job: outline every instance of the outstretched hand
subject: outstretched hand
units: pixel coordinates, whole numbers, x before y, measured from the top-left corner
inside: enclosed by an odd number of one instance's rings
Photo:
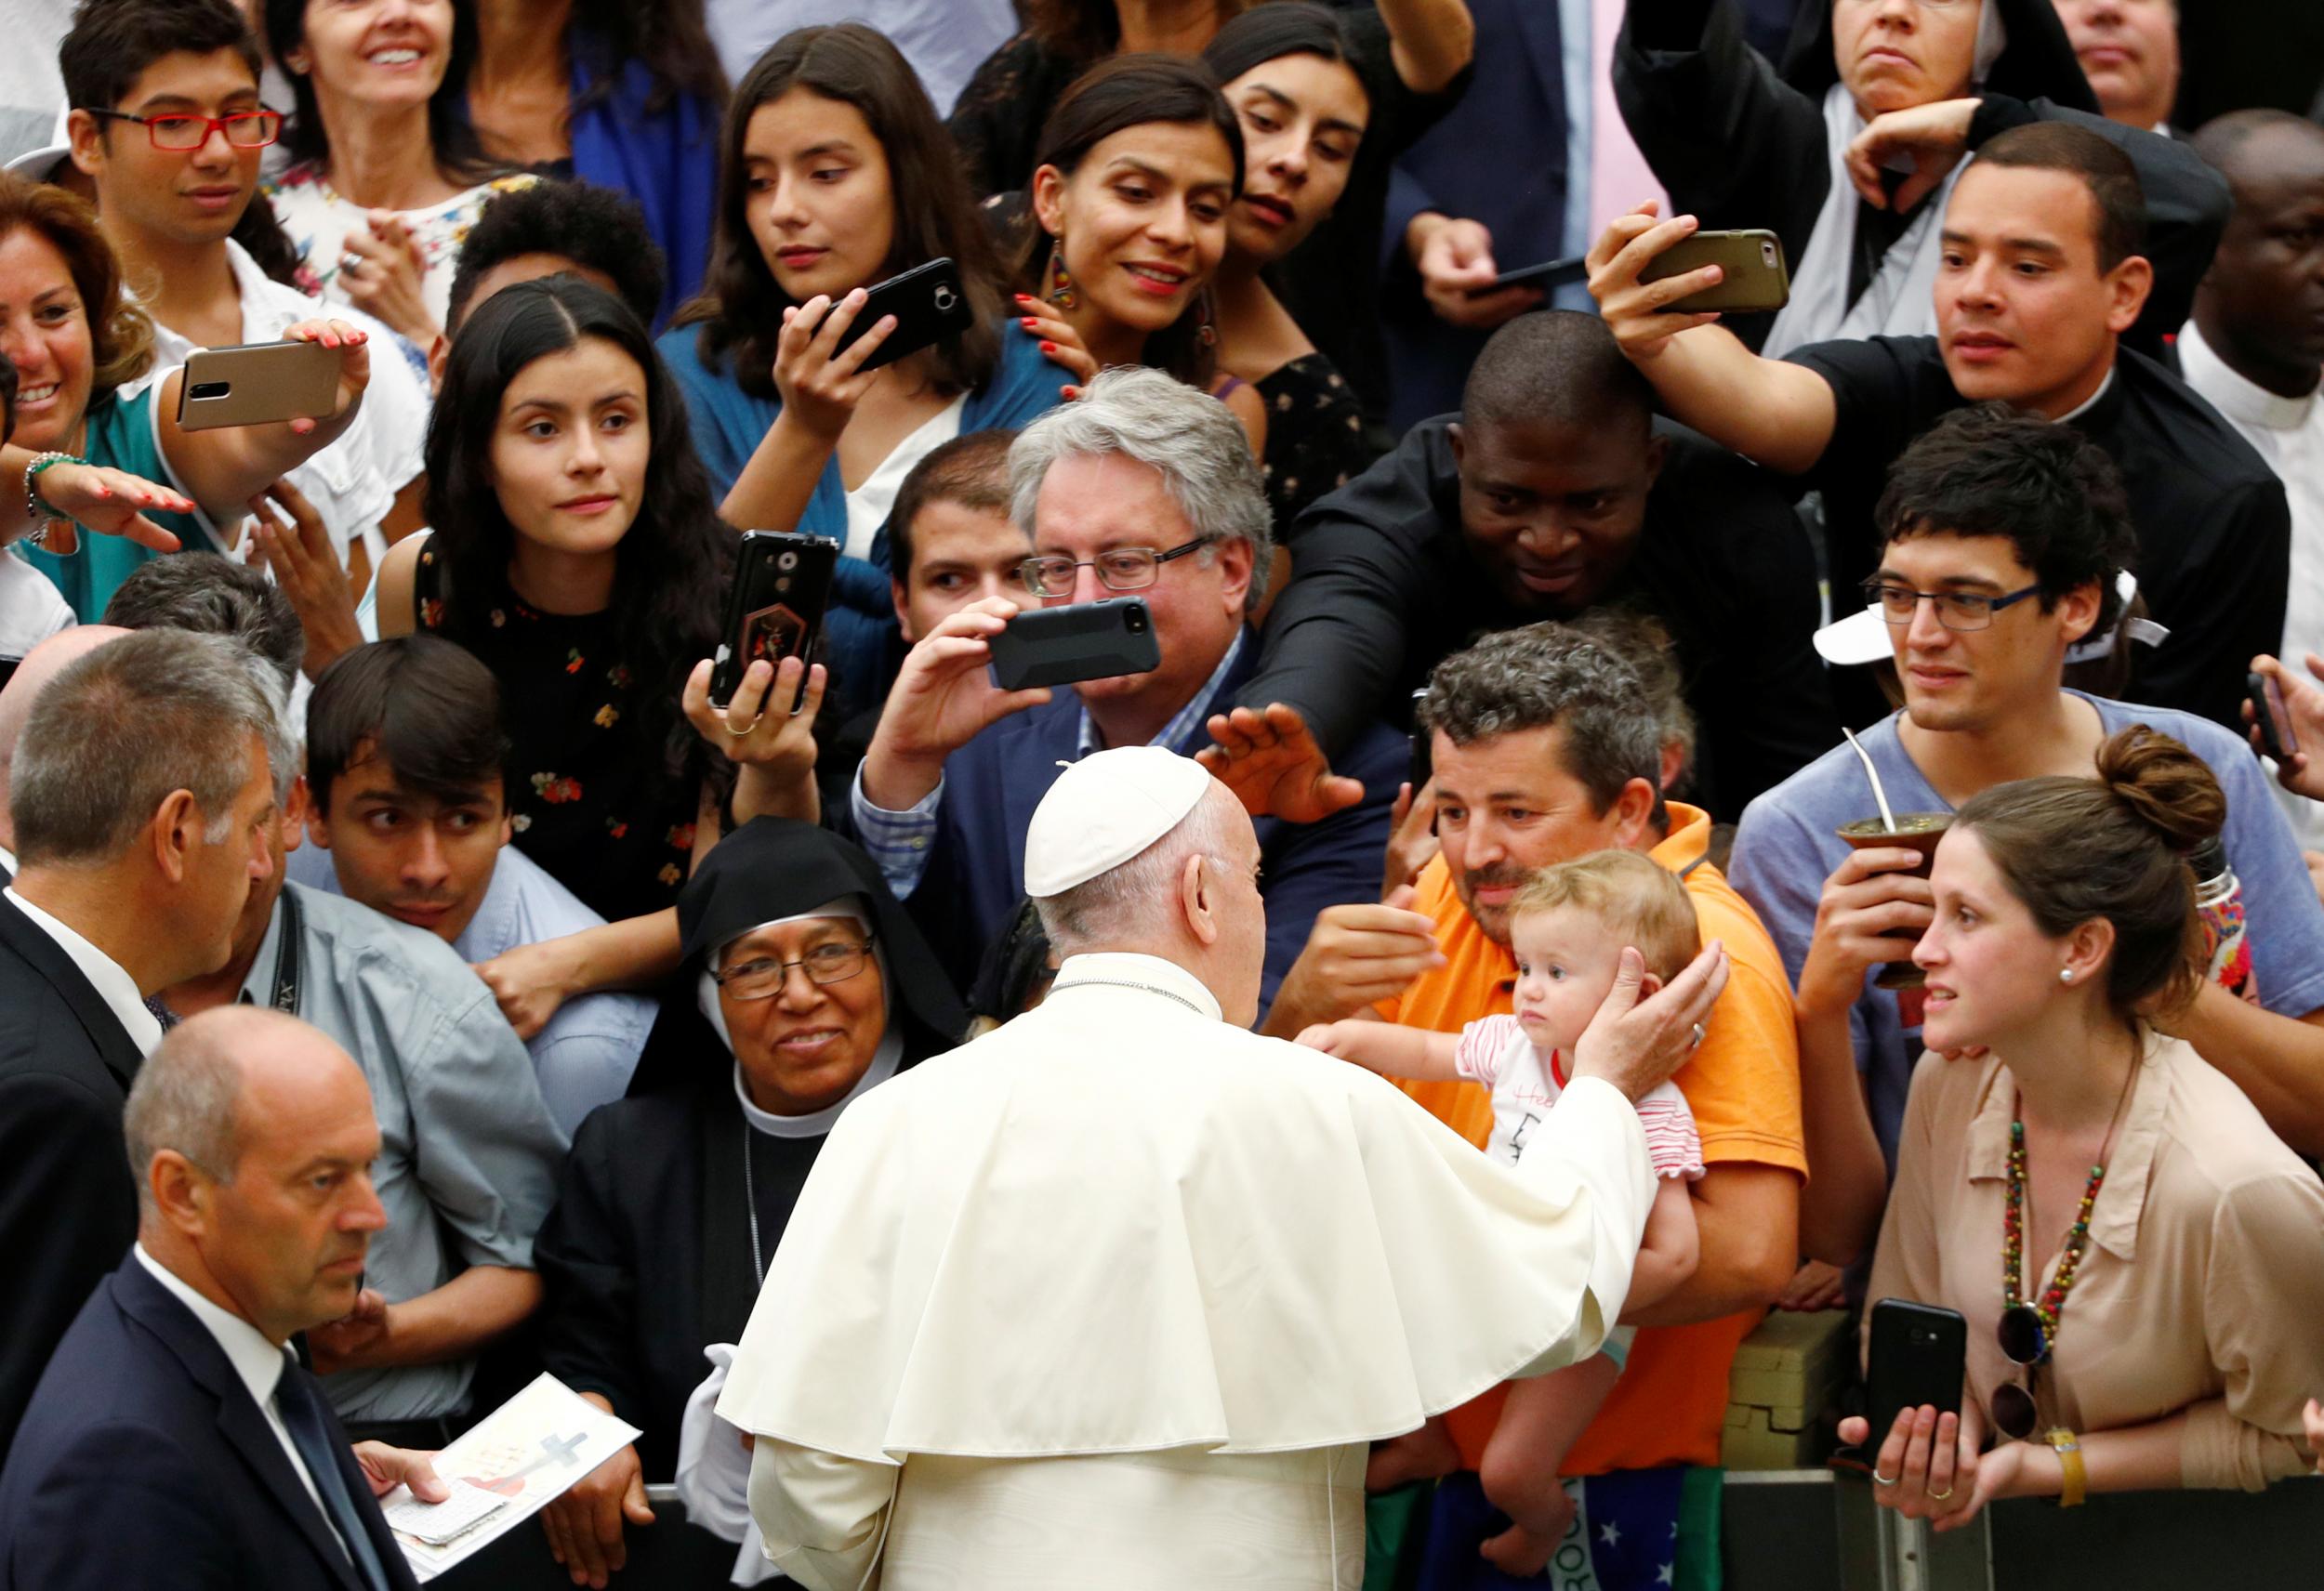
[[[180,539],[147,517],[146,510],[180,513],[194,513],[197,505],[181,493],[125,471],[93,465],[58,461],[40,472],[35,482],[38,497],[61,518],[51,522],[44,546],[58,556],[70,556],[78,549],[77,527],[121,537],[164,553],[178,550]]]
[[[1196,752],[1196,760],[1233,793],[1252,817],[1271,815],[1293,823],[1314,822],[1362,801],[1364,790],[1358,780],[1333,774],[1327,758],[1296,709],[1276,702],[1262,711],[1242,706],[1208,718],[1207,728],[1216,744]]]

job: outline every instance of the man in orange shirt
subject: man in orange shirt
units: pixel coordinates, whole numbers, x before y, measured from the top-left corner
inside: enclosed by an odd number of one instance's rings
[[[1641,848],[1685,879],[1706,942],[1723,940],[1733,967],[1698,1053],[1675,1080],[1697,1115],[1709,1173],[1694,1189],[1702,1261],[1690,1282],[1631,1321],[1641,1329],[1623,1377],[1567,1460],[1571,1475],[1718,1463],[1732,1354],[1795,1270],[1798,1197],[1806,1174],[1791,992],[1778,954],[1754,913],[1708,860],[1709,814],[1660,796],[1664,731],[1638,672],[1613,648],[1553,623],[1492,635],[1437,666],[1419,717],[1432,737],[1434,810],[1441,852],[1391,904],[1327,910],[1286,980],[1264,1031],[1288,1037],[1305,1024],[1375,1011],[1383,1019],[1444,1032],[1511,1008],[1515,967],[1507,942],[1507,903],[1532,870],[1604,848]],[[1475,1083],[1405,1085],[1426,1108],[1482,1146],[1492,1125],[1489,1095]],[[1466,1464],[1473,1468],[1499,1409],[1491,1395],[1449,1417]]]

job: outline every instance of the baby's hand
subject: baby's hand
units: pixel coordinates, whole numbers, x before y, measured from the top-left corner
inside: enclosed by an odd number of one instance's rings
[[[1308,1026],[1298,1034],[1294,1042],[1302,1046],[1314,1048],[1327,1054],[1337,1055],[1340,1053],[1336,1046],[1338,1023],[1319,1023]]]

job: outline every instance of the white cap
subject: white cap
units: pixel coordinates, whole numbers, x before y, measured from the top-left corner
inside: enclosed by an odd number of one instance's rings
[[[53,144],[28,151],[7,162],[5,168],[8,173],[36,182],[53,181],[59,166],[69,163],[71,153],[70,145]]]
[[[1820,628],[1813,637],[1816,650],[1827,662],[1838,665],[1860,665],[1893,658],[1893,632],[1877,603]],[[2069,665],[2110,655],[2115,643],[2114,632],[2094,633],[2068,650],[2066,660]],[[2157,646],[2169,635],[2168,628],[2143,618],[2131,618],[2122,625],[2122,632],[2132,639]],[[2127,608],[2139,590],[2135,578],[2129,571],[2118,571],[2115,585],[2123,608]]]
[[[1067,767],[1041,799],[1028,827],[1024,868],[1025,892],[1033,899],[1050,898],[1132,860],[1173,829],[1194,809],[1214,781],[1196,761],[1156,745],[1103,750]]]

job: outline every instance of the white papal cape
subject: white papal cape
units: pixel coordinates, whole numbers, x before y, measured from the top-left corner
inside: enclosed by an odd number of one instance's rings
[[[1387,1083],[1345,1061],[1226,1026],[1209,992],[1182,968],[1150,956],[1072,956],[1043,1006],[862,1097],[830,1134],[790,1217],[717,1412],[756,1436],[750,1505],[777,1566],[810,1587],[1037,1591],[1050,1587],[1356,1587],[1363,1572],[1363,1444],[1410,1429],[1510,1376],[1546,1373],[1595,1352],[1624,1299],[1655,1187],[1642,1127],[1618,1090],[1579,1079],[1536,1130],[1514,1171],[1494,1164]]]

